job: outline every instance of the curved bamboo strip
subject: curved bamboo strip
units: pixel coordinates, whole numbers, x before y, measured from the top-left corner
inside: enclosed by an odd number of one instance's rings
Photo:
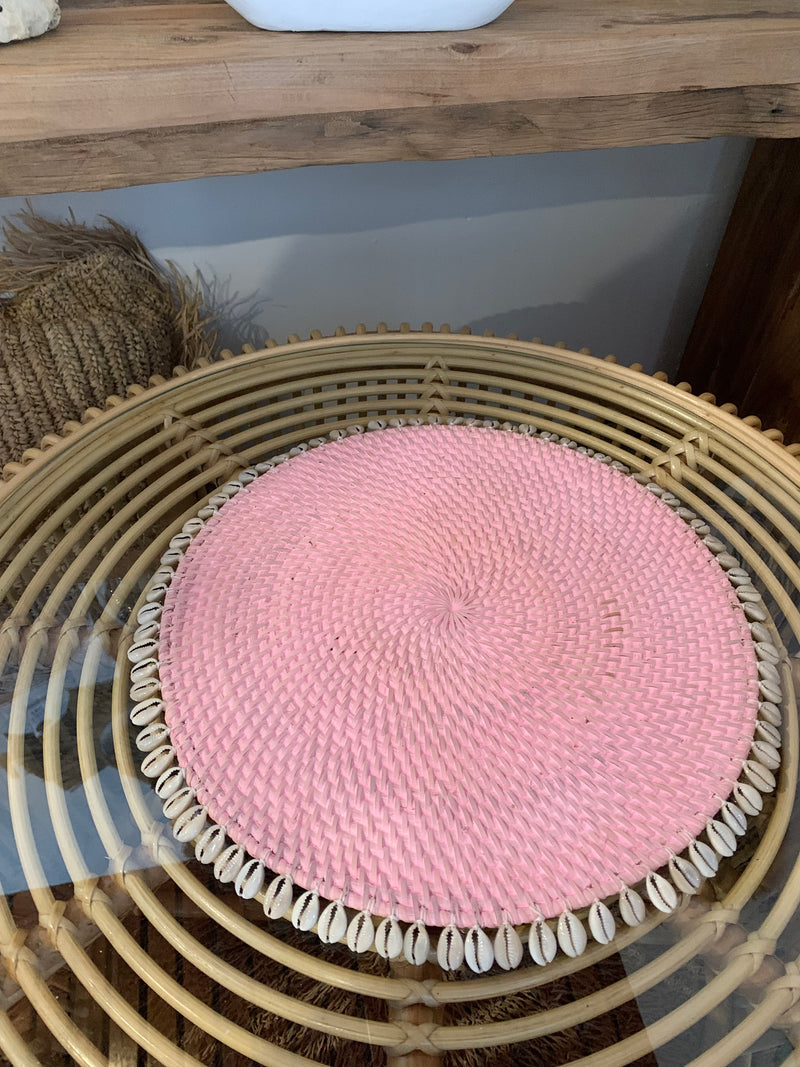
[[[208,917],[263,954],[313,979],[362,995],[407,1004],[445,1004],[487,999],[540,986],[608,956],[614,949],[597,947],[580,960],[561,961],[545,973],[536,969],[457,982],[372,977],[316,959],[254,925],[196,879],[150,812],[131,751],[124,672],[113,679],[110,710],[119,777],[130,815],[129,825],[118,826],[97,765],[95,731],[110,711],[98,682],[110,656],[121,662],[133,628],[126,620],[172,529],[193,514],[218,482],[269,454],[336,427],[396,411],[521,418],[616,457],[677,491],[700,514],[709,516],[762,583],[779,616],[782,638],[800,635],[795,593],[800,585],[800,481],[797,457],[753,419],[743,422],[711,401],[609,362],[537,344],[453,334],[389,334],[383,327],[378,333],[313,339],[229,358],[118,398],[5,472],[0,491],[0,546],[7,557],[21,545],[0,583],[14,611],[0,633],[0,663],[16,673],[9,747],[9,797],[16,847],[42,923],[80,981],[137,1042],[169,1065],[194,1062],[128,1004],[93,967],[48,887],[38,839],[29,813],[24,780],[26,708],[38,674],[47,671],[43,752],[45,785],[54,839],[75,884],[76,900],[159,996],[223,1045],[270,1065],[307,1062],[229,1024],[186,991],[130,936],[99,887],[95,870],[60,790],[62,750],[60,715],[69,675],[81,661],[76,710],[78,758],[92,824],[124,894],[138,905],[151,927],[171,940],[179,955],[249,1002],[315,1029],[398,1051],[478,1048],[533,1038],[593,1019],[667,979],[698,954],[734,943],[708,987],[646,1030],[580,1062],[620,1065],[673,1037],[777,962],[769,953],[800,901],[800,867],[796,866],[749,943],[739,915],[775,862],[791,817],[797,779],[798,745],[796,716],[787,717],[781,790],[763,840],[721,904],[691,919],[672,945],[623,981],[564,1005],[518,1020],[465,1026],[376,1024],[303,1005],[230,967],[177,923],[130,860],[149,850],[178,889]],[[10,927],[0,921],[0,945],[54,1033],[73,1039],[72,1023],[19,951],[20,935],[9,915]],[[785,1010],[786,986],[776,985],[763,1003],[707,1053],[709,1065],[745,1048]],[[101,1063],[97,1049],[75,1045],[76,1063]],[[0,1042],[16,1044],[0,1015]],[[642,929],[622,935],[630,943],[649,933]],[[787,704],[795,699],[787,676]]]

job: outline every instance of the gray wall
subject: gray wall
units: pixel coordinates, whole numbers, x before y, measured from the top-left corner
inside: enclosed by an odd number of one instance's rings
[[[344,325],[431,321],[557,341],[645,364],[645,368],[675,370],[711,267],[752,145],[748,140],[719,140],[693,144],[444,162],[396,163],[316,168],[89,193],[33,197],[34,209],[58,217],[72,207],[79,218],[90,221],[102,213],[133,227],[157,257],[172,259],[187,272],[199,269],[213,298],[225,307],[224,341],[236,348],[243,339],[255,342]],[[0,217],[23,208],[23,198],[0,199]]]

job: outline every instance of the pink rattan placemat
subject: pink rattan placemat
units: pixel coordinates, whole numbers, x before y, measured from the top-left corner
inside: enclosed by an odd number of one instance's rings
[[[290,906],[292,885],[350,908],[411,923],[480,930],[570,914],[637,884],[687,849],[720,812],[750,761],[759,701],[775,695],[764,683],[751,625],[765,617],[761,607],[745,615],[730,561],[701,520],[610,465],[555,440],[476,426],[418,425],[348,436],[294,456],[247,484],[172,547],[180,562],[164,596],[158,639],[141,632],[139,645],[157,644],[163,723],[149,726],[148,743],[167,739],[175,752],[182,787],[208,838],[208,819],[255,861],[286,879],[271,890]],[[218,858],[224,834],[206,852]]]

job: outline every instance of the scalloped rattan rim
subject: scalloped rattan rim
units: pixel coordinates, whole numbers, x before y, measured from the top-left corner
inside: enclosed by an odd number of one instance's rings
[[[17,479],[29,475],[59,448],[90,430],[95,422],[122,405],[137,398],[149,397],[157,390],[169,391],[176,381],[188,376],[195,378],[231,360],[242,361],[265,352],[278,356],[289,350],[299,353],[320,347],[320,343],[347,341],[368,344],[376,339],[385,340],[390,337],[411,341],[436,337],[439,342],[451,336],[456,342],[468,339],[482,343],[490,350],[532,351],[566,360],[581,361],[587,368],[597,363],[589,348],[582,348],[577,352],[569,350],[563,342],[547,346],[538,337],[529,342],[520,340],[516,334],[497,338],[491,330],[475,336],[467,326],[454,333],[448,324],[443,324],[437,332],[431,323],[423,323],[420,331],[413,331],[408,323],[402,323],[397,331],[390,330],[385,323],[379,323],[373,333],[360,323],[352,335],[341,326],[329,337],[313,329],[306,341],[294,333],[283,346],[271,338],[263,350],[246,344],[239,355],[223,348],[218,362],[201,357],[192,371],[182,365],[175,366],[171,380],[157,374],[150,378],[147,387],[132,384],[127,387],[125,399],[115,394],[105,400],[105,410],[91,407],[85,411],[80,422],[68,421],[59,433],[45,435],[38,448],[29,448],[17,461],[5,464],[0,471],[0,501],[11,492]],[[739,416],[736,405],[728,402],[718,406],[714,394],[707,392],[694,396],[691,384],[685,381],[670,385],[667,372],[659,371],[644,376],[642,364],[621,365],[614,355],[602,358],[606,371],[614,374],[611,369],[643,375],[648,381],[651,392],[666,385],[663,395],[668,401],[671,389],[678,389],[688,403],[697,402],[699,414],[707,406],[714,410],[714,422],[754,431],[752,439],[762,445],[767,441],[776,446],[773,456],[789,456],[800,462],[800,442],[785,442],[781,430],[762,427],[761,419],[755,415]]]

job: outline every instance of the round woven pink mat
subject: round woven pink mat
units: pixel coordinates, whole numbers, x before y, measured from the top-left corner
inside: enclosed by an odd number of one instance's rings
[[[246,486],[193,539],[165,598],[159,664],[168,725],[180,765],[210,817],[266,866],[351,907],[436,925],[522,923],[586,905],[636,883],[684,849],[717,811],[737,781],[752,741],[759,692],[753,640],[729,580],[708,550],[676,513],[618,470],[553,442],[484,428],[434,425],[370,432],[305,452]]]

